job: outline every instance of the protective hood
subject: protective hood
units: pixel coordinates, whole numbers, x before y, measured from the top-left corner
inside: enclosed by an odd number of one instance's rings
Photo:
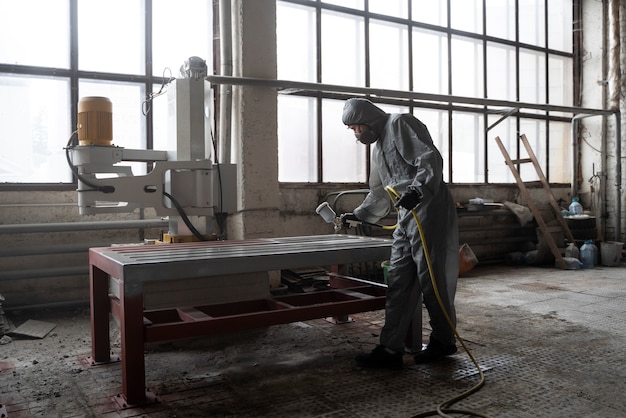
[[[371,129],[377,120],[387,115],[387,113],[375,105],[367,99],[361,98],[353,98],[347,100],[344,106],[342,118],[342,122],[346,125],[360,124],[369,126]]]

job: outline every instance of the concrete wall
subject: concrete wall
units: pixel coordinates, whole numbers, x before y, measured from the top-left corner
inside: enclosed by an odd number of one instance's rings
[[[88,248],[126,244],[140,244],[147,240],[159,239],[162,233],[167,233],[167,221],[160,226],[148,228],[119,228],[119,221],[152,220],[156,223],[162,221],[150,210],[122,215],[100,215],[80,216],[78,212],[76,192],[15,192],[0,192],[0,231],[11,226],[31,227],[35,231],[44,227],[66,222],[65,231],[62,227],[50,232],[24,232],[0,234],[4,244],[0,252],[0,293],[6,298],[1,304],[7,308],[41,305],[83,303],[88,302]],[[244,229],[254,229],[253,237],[321,235],[334,233],[332,225],[325,223],[314,210],[327,194],[347,190],[343,186],[305,186],[285,185],[277,188],[279,192],[273,205],[276,209],[270,219],[272,230],[264,231],[262,219],[264,211],[251,211],[247,219],[253,219],[259,226]],[[506,251],[520,249],[520,240],[506,245],[505,241],[519,233],[516,219],[511,216],[471,213],[471,218],[460,219],[462,241],[469,243],[482,261],[502,260]],[[481,197],[499,202],[506,200],[524,204],[517,186],[453,186],[453,194],[459,203],[467,203],[470,198]],[[338,200],[336,210],[338,214],[351,211],[363,198],[364,194],[351,194]],[[551,217],[551,210],[546,204],[543,189],[533,189],[532,194],[545,212],[547,222]],[[553,193],[565,202],[569,201],[569,185],[554,189]],[[98,225],[97,229],[70,231],[77,223]],[[239,227],[229,219],[229,230]],[[99,223],[111,223],[111,227],[102,229]],[[388,219],[385,224],[393,225],[393,219]],[[359,185],[355,185],[348,190],[358,190]],[[463,232],[464,224],[469,229]],[[373,231],[378,234],[389,232]]]
[[[277,156],[276,95],[274,90],[254,87],[235,87],[234,91],[233,124],[233,160],[238,166],[238,212],[227,219],[229,239],[282,236],[333,234],[333,227],[325,222],[313,211],[327,194],[349,189],[357,189],[363,185],[279,185],[277,181],[278,165]],[[7,307],[79,302],[83,303],[88,300],[87,247],[142,242],[144,238],[157,240],[166,227],[145,229],[111,229],[75,232],[35,233],[14,233],[0,235],[5,244],[0,261],[0,292],[6,299],[2,304]],[[231,5],[236,17],[234,27],[234,76],[276,78],[275,47],[275,2],[271,0],[236,0]],[[159,219],[149,210],[123,215],[104,215],[81,217],[78,213],[76,192],[22,192],[2,191],[0,195],[0,221],[3,226],[10,225],[89,222],[146,219]],[[598,33],[603,21],[601,4],[597,2],[584,2],[585,31],[585,49],[590,51],[590,58],[584,62],[584,106],[599,108],[604,99],[602,83],[598,84],[598,78],[603,79],[604,33]],[[612,128],[593,119],[584,120],[589,146],[582,146],[582,179],[591,178],[591,164],[608,175],[602,180],[606,193],[602,201],[610,214],[616,191],[610,184],[616,162],[596,156],[593,148],[603,146],[604,133]],[[463,204],[475,196],[499,202],[510,201],[525,205],[516,185],[462,186],[452,187],[454,198]],[[492,246],[481,244],[481,256],[487,258],[491,254],[502,254],[503,247],[487,233],[465,220],[468,229],[461,238],[471,244],[493,240]],[[338,213],[351,211],[364,196],[356,194],[341,199],[337,208]],[[541,188],[533,188],[532,194],[550,219],[551,210]],[[571,198],[569,185],[553,188],[553,194],[567,206]],[[592,207],[592,196],[587,181],[581,183],[581,196],[586,208]],[[501,221],[511,225],[510,229],[497,234],[514,232],[515,220]],[[606,238],[616,235],[609,229],[613,218],[609,217]],[[486,225],[502,220],[487,216]],[[483,222],[479,213],[471,221]],[[615,145],[615,140],[604,147],[610,149]],[[71,274],[64,274],[66,269],[74,269]]]

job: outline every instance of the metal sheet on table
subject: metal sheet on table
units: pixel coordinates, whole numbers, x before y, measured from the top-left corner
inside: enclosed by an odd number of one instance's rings
[[[290,254],[309,253],[344,250],[353,250],[377,248],[391,248],[391,239],[346,235],[324,235],[322,236],[307,236],[267,239],[232,241],[217,241],[197,243],[186,243],[149,246],[115,247],[95,249],[99,253],[124,265],[157,263],[183,261],[219,259],[224,258],[236,259],[242,257],[252,257],[279,254]]]
[[[100,257],[106,257],[124,268],[124,278],[119,277],[126,283],[209,276],[245,273],[322,265],[345,264],[386,259],[389,255],[392,240],[384,238],[370,237],[337,234],[337,235],[304,236],[236,241],[221,241],[126,247],[97,248],[90,250]]]

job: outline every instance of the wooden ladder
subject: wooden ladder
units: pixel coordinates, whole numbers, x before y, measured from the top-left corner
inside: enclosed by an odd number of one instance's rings
[[[555,242],[551,233],[553,229],[547,226],[540,212],[526,187],[516,166],[523,163],[532,163],[537,173],[547,195],[549,202],[554,210],[556,218],[569,242],[575,242],[574,238],[562,214],[554,195],[533,151],[525,135],[523,133],[520,138],[530,158],[512,160],[499,137],[495,138],[508,166],[513,174],[516,180],[523,197],[532,213],[552,253],[561,269],[565,269],[566,267],[561,251]]]

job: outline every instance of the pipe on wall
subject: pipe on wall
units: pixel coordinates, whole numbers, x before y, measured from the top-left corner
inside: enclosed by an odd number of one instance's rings
[[[0,283],[7,281],[24,280],[30,279],[47,278],[57,277],[74,276],[82,275],[87,276],[89,275],[89,267],[81,266],[74,267],[64,267],[54,268],[34,269],[24,270],[0,271]]]
[[[615,240],[622,242],[622,166],[622,143],[621,139],[622,135],[622,114],[616,111],[615,116],[615,136],[621,140],[615,141],[615,193]]]
[[[579,120],[589,117],[598,116],[590,114],[577,114],[572,118],[571,123],[572,158],[573,167],[571,185],[571,196],[574,197],[578,196],[579,191],[578,176],[578,167],[580,163],[579,155],[580,151],[580,147],[578,139],[578,132]]]
[[[74,222],[54,223],[20,224],[0,225],[0,234],[32,233],[51,232],[65,232],[114,229],[151,228],[160,228],[168,226],[168,220],[162,219],[156,220],[139,220],[117,221]]]
[[[99,242],[97,243],[74,244],[64,245],[29,246],[28,248],[15,248],[17,247],[0,248],[0,257],[32,256],[41,255],[66,254],[87,253],[90,248],[106,247],[110,247],[114,245],[114,243],[108,242]],[[137,244],[142,244],[142,242],[137,242]]]
[[[0,225],[0,234],[37,233],[84,231],[120,229],[149,228],[168,227],[168,221],[163,219],[151,220],[106,221],[90,222],[76,222],[56,223]],[[90,270],[86,267],[79,266],[77,267],[67,267],[20,270],[8,270],[0,271],[0,282],[7,281],[67,276],[88,275]],[[87,251],[95,245],[83,244],[76,244],[72,245],[60,246],[31,247],[22,249],[18,248],[7,248],[0,251],[0,257],[11,257],[53,254],[66,254]],[[101,246],[110,246],[106,244]]]
[[[615,112],[616,119],[615,164],[615,239],[622,242],[621,223],[622,174],[621,157],[621,115],[620,111],[622,91],[623,91],[621,77],[622,67],[621,38],[622,34],[626,32],[621,29],[625,23],[620,19],[620,9],[623,1],[613,0],[610,3],[609,19],[611,31],[610,32],[610,73],[608,78],[611,86],[611,92],[609,100],[609,108]]]
[[[219,162],[228,163],[232,162],[231,150],[232,144],[231,122],[232,116],[232,85],[226,84],[221,84],[219,89],[220,93],[219,124]],[[220,43],[220,74],[224,76],[232,76],[233,69],[232,46],[232,17],[231,0],[219,0],[219,7]]]

